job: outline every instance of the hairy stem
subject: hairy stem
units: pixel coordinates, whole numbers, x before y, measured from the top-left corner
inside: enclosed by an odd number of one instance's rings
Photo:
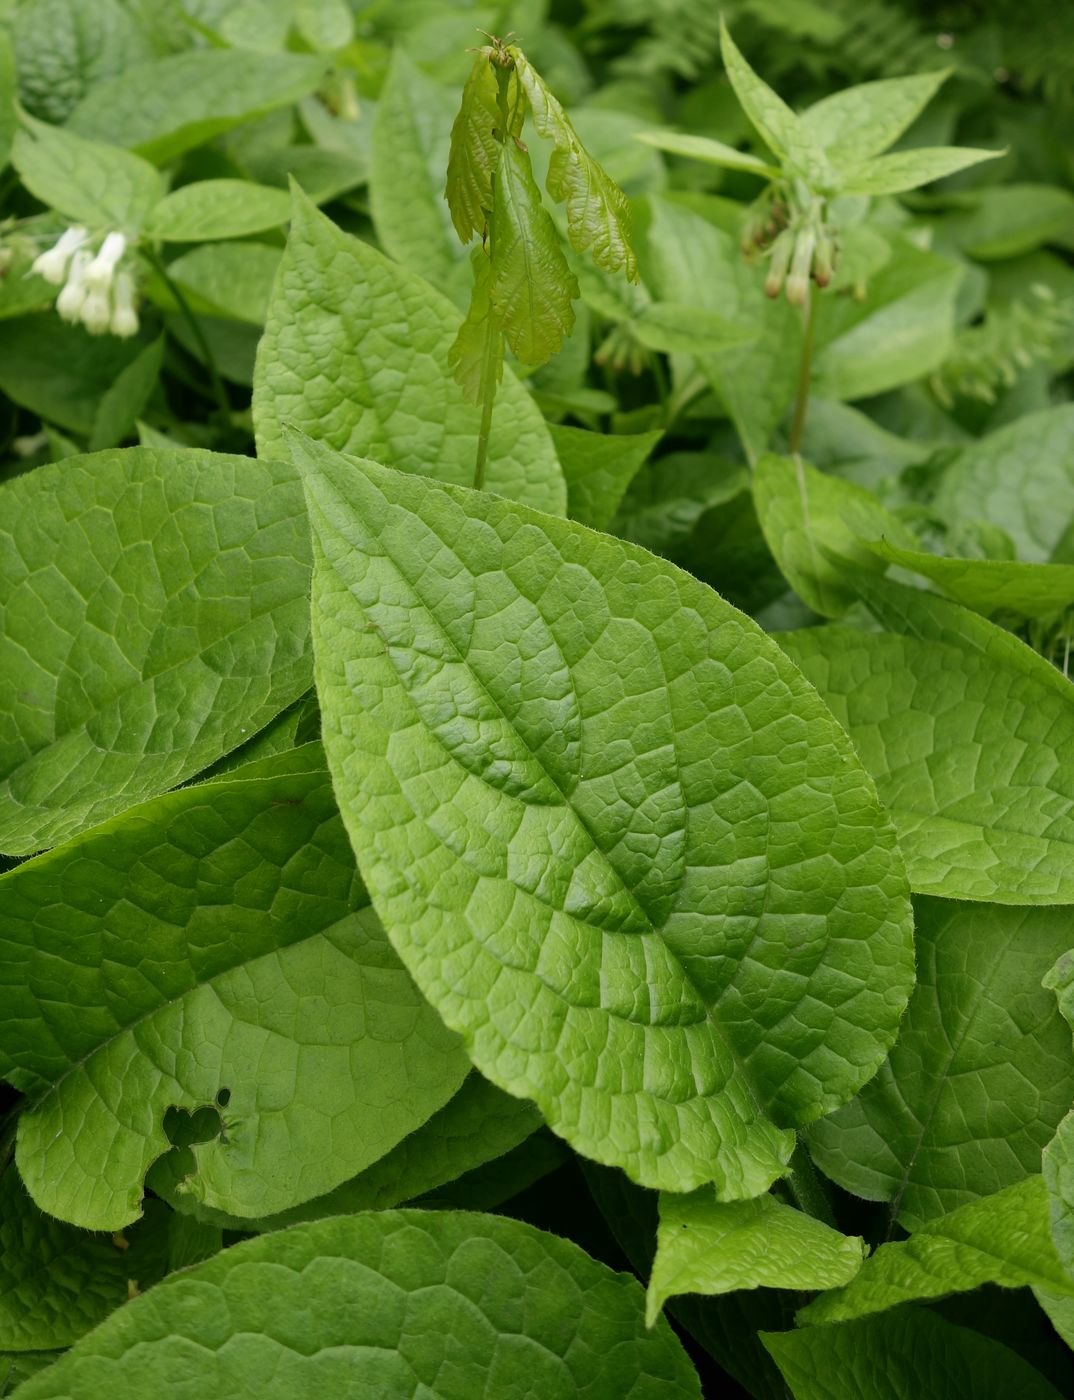
[[[823,1184],[803,1143],[799,1141],[792,1156],[789,1170],[784,1181],[795,1204],[805,1213],[832,1227],[836,1224],[832,1208]]]
[[[213,354],[199,322],[181,290],[170,276],[165,265],[156,252],[146,246],[141,250],[144,257],[159,277],[177,304],[181,314],[188,325],[208,371],[213,394],[224,423],[231,425],[231,406]]]
[[[788,446],[790,454],[797,454],[800,450],[804,430],[811,380],[815,319],[813,312],[813,294],[809,290],[803,306],[803,340],[799,368],[796,396]]]

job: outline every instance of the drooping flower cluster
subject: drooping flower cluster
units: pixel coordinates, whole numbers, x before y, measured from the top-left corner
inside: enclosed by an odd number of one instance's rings
[[[125,338],[135,335],[139,326],[135,303],[134,283],[129,271],[119,266],[127,248],[127,238],[118,231],[108,232],[95,254],[90,250],[91,236],[85,228],[75,226],[67,229],[53,247],[40,254],[30,270],[62,289],[55,305],[61,318],[71,323],[81,323],[92,334],[110,333]]]
[[[826,220],[826,200],[812,195],[799,181],[778,192],[773,186],[758,200],[749,213],[742,237],[742,251],[748,258],[761,248],[770,262],[765,285],[766,294],[773,299],[784,290],[789,303],[802,306],[808,297],[810,280],[822,289],[831,282],[839,247],[835,230]]]

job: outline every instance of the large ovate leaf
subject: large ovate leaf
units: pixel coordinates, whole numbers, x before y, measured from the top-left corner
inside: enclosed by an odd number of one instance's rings
[[[620,1166],[641,1183],[685,1191],[712,1180],[723,1198],[756,1196],[782,1171],[794,1141],[787,1128],[833,1108],[872,1074],[892,1038],[911,983],[910,914],[901,862],[869,781],[817,698],[756,626],[691,577],[639,549],[494,498],[343,460],[319,443],[295,440],[307,487],[317,557],[313,607],[324,732],[340,802],[379,913],[421,989],[465,1040],[479,1069],[508,1092],[535,1099],[551,1126],[586,1156]]]
[[[147,221],[146,234],[151,238],[177,242],[204,242],[209,240],[240,237],[285,224],[290,216],[290,198],[284,191],[242,180],[211,179],[191,183],[171,192],[154,207]]]
[[[716,1294],[760,1287],[778,1287],[808,1290],[836,1288],[852,1279],[862,1265],[864,1242],[860,1238],[847,1236],[823,1222],[776,1200],[770,1193],[747,1201],[719,1202],[709,1187],[689,1194],[661,1193],[656,1255],[647,1291],[647,1319],[652,1322],[668,1297],[681,1293]]]
[[[464,86],[461,103],[451,130],[445,195],[452,222],[459,239],[465,245],[475,235],[483,235],[488,214],[492,208],[492,177],[500,156],[500,141],[494,131],[500,124],[497,102],[497,81],[487,54],[478,52]],[[511,129],[504,135],[517,139],[521,134],[524,111],[518,96],[517,76],[512,72],[508,101]]]
[[[524,365],[541,365],[558,352],[575,323],[572,301],[578,294],[577,282],[569,269],[552,219],[543,206],[527,155],[511,140],[500,148],[493,193],[494,230],[490,251],[490,300],[510,349]]]
[[[0,1179],[0,1352],[50,1350],[69,1346],[129,1299],[129,1281],[144,1289],[162,1278],[168,1262],[168,1210],[159,1202],[121,1238],[77,1229],[43,1214],[29,1198],[15,1170],[7,1168]],[[4,1393],[0,1364],[0,1396]]]
[[[1065,404],[1021,417],[961,450],[942,475],[930,508],[951,525],[984,521],[1005,530],[1012,537],[1021,559],[1034,562],[1047,562],[1074,514],[1074,405]]]
[[[916,916],[917,984],[890,1060],[851,1103],[809,1129],[809,1146],[819,1166],[848,1190],[871,1199],[891,1201],[893,1216],[909,1229],[1038,1173],[1042,1152],[1074,1099],[1074,1076],[1069,1031],[1040,979],[1070,943],[1070,916],[1066,909],[1029,909],[917,899]]]
[[[22,855],[56,843],[190,777],[238,745],[309,688],[310,671],[307,604],[309,546],[301,490],[292,467],[202,451],[137,448],[69,459],[6,483],[0,497],[0,850]]]
[[[637,261],[631,243],[631,218],[626,197],[599,163],[583,147],[564,109],[519,49],[512,47],[508,51],[513,59],[518,80],[529,102],[532,120],[539,134],[554,143],[555,149],[549,161],[546,188],[554,201],[565,204],[569,240],[576,252],[589,251],[596,265],[612,273],[622,270],[629,281],[638,281]]]
[[[68,124],[73,132],[90,139],[132,149],[159,165],[237,125],[293,103],[316,88],[327,68],[325,60],[315,55],[268,54],[222,48],[199,48],[136,66],[96,86],[73,110]]]
[[[859,599],[854,579],[859,569],[881,574],[886,566],[865,543],[884,534],[904,545],[916,546],[916,539],[870,492],[851,482],[819,472],[800,458],[766,453],[757,463],[753,479],[754,500],[762,530],[781,571],[805,602],[824,617],[840,617]]]
[[[1060,1400],[1060,1392],[1016,1352],[982,1333],[951,1324],[929,1309],[908,1307],[891,1313],[834,1326],[810,1327],[782,1333],[761,1333],[762,1341],[781,1369],[795,1400],[970,1400]]]
[[[931,1299],[993,1283],[1009,1288],[1032,1286],[1074,1298],[1074,1277],[1067,1273],[1059,1258],[1049,1232],[1047,1189],[1038,1174],[918,1227],[908,1239],[882,1244],[848,1285],[816,1299],[800,1313],[801,1321],[812,1324],[846,1321],[913,1301]]]
[[[290,241],[279,270],[258,354],[253,405],[259,450],[264,456],[283,451],[283,421],[325,440],[332,448],[370,457],[396,467],[460,484],[472,482],[480,413],[444,371],[462,319],[456,308],[420,277],[389,261],[368,245],[346,235],[296,191]],[[534,402],[509,371],[505,371],[490,436],[487,489],[556,513],[566,509],[566,487],[545,424]]]
[[[17,1162],[30,1194],[45,1211],[88,1228],[116,1230],[139,1216],[145,1170],[170,1146],[163,1121],[169,1106],[192,1112],[216,1104],[220,1133],[193,1148],[195,1169],[184,1186],[199,1201],[237,1215],[258,1216],[279,1211],[332,1188],[383,1154],[451,1097],[469,1067],[458,1043],[418,994],[369,908],[332,795],[320,747],[314,744],[157,799],[9,873],[0,880],[5,916],[0,936],[8,1018],[0,1035],[0,1073],[28,1096],[18,1124]]]
[[[1014,904],[1073,903],[1074,894],[1074,690],[1063,675],[1009,633],[945,598],[861,575],[858,588],[890,632],[866,633],[836,626],[783,635],[781,643],[818,689],[852,738],[894,820],[913,889],[917,892]]]
[[[295,1400],[300,1397],[375,1397],[379,1400],[411,1400],[417,1393],[442,1400],[473,1400],[477,1396],[629,1396],[631,1400],[700,1400],[699,1381],[685,1353],[666,1322],[649,1334],[644,1326],[642,1289],[636,1280],[594,1261],[576,1245],[517,1221],[479,1214],[409,1210],[368,1213],[299,1225],[236,1246],[136,1299],[21,1391],[19,1400],[115,1400],[116,1395],[174,1394],[177,1375],[190,1394],[221,1396],[248,1390],[254,1379],[260,1400]]]
[[[131,153],[24,116],[22,129],[15,134],[11,160],[27,188],[35,197],[76,223],[84,223],[91,229],[115,229],[134,237],[166,189],[160,175],[149,162]]]

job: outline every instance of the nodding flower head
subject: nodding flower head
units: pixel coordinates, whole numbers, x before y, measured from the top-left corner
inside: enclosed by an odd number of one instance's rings
[[[115,280],[112,314],[110,328],[113,334],[122,338],[129,338],[138,332],[139,322],[134,303],[134,287],[132,277],[125,271],[120,271]]]
[[[67,281],[59,295],[56,304],[57,312],[63,320],[74,323],[80,319],[82,309],[88,291],[85,274],[92,260],[91,253],[81,248],[73,256]]]
[[[116,267],[125,252],[127,244],[126,236],[119,232],[110,232],[86,272],[86,279],[92,288],[106,290],[111,286]]]
[[[89,233],[84,227],[72,226],[65,231],[54,245],[36,258],[31,267],[31,272],[41,276],[50,283],[58,286],[64,283],[70,262],[75,254],[89,239]]]
[[[107,289],[90,285],[81,308],[80,319],[87,330],[92,334],[102,334],[110,328],[112,315],[111,301]]]

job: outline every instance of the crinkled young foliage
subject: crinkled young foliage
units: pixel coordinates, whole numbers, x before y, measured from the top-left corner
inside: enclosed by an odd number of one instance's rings
[[[341,458],[317,443],[291,439],[305,477],[315,543],[314,628],[324,735],[345,819],[378,911],[418,985],[465,1040],[478,1069],[510,1092],[534,1098],[553,1127],[585,1155],[620,1166],[642,1183],[682,1191],[712,1180],[724,1200],[755,1196],[784,1170],[798,1125],[836,1107],[872,1074],[894,1035],[912,979],[909,909],[901,863],[869,782],[828,713],[757,627],[687,575],[635,548],[509,504]]]

